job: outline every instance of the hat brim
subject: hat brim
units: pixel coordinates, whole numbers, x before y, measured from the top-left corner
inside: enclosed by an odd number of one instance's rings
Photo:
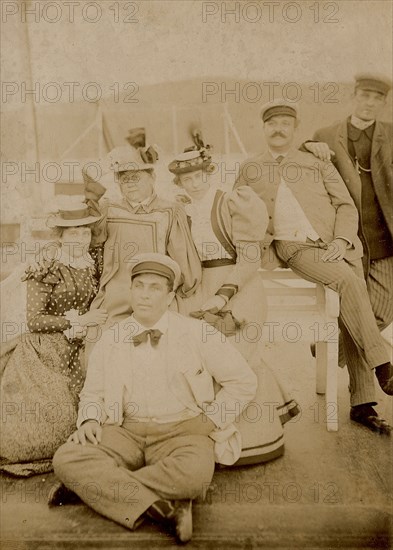
[[[154,170],[155,166],[152,164],[148,163],[140,164],[135,162],[131,162],[129,163],[121,164],[115,169],[115,173],[119,173],[127,171],[137,171]]]
[[[298,118],[297,112],[293,109],[284,107],[279,107],[275,106],[268,109],[262,114],[262,118],[263,122],[265,122],[276,116],[287,116],[292,117],[296,119]]]
[[[149,274],[153,274],[165,278],[173,283],[175,290],[179,285],[181,274],[179,268],[173,269],[165,263],[161,263],[154,260],[144,260],[137,263],[131,268],[131,280],[140,275]]]
[[[366,83],[359,83],[355,85],[355,90],[360,90],[373,92],[378,93],[384,96],[388,94],[390,88],[387,87],[381,84],[381,85]]]
[[[74,227],[88,225],[92,224],[96,222],[102,218],[99,217],[89,216],[85,218],[69,220],[67,220],[56,216],[52,218],[49,218],[47,223],[48,227],[52,228],[59,227]]]
[[[211,159],[206,159],[201,163],[197,164],[180,165],[178,161],[173,161],[169,164],[168,169],[172,174],[178,175],[193,172],[207,168],[211,163]],[[183,164],[187,161],[182,161]]]
[[[142,270],[131,274],[131,279],[132,279],[139,275],[147,274],[153,274],[158,275],[165,278],[169,280],[175,281],[175,275],[171,270],[171,273],[165,273],[161,270],[152,268],[145,268]]]

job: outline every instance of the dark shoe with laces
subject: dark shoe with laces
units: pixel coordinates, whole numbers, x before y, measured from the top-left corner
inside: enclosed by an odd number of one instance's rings
[[[156,522],[161,524],[167,531],[174,535],[178,543],[185,543],[192,539],[192,500],[158,500],[150,506],[145,514]]]
[[[49,492],[47,502],[50,507],[58,506],[62,506],[68,504],[76,504],[81,502],[80,498],[72,491],[65,486],[61,481],[56,481]]]
[[[386,394],[392,396],[393,394],[393,367],[391,363],[385,363],[375,368],[375,373],[381,388]]]
[[[372,406],[368,404],[360,405],[351,408],[350,415],[351,420],[361,424],[369,429],[382,435],[390,435],[392,428],[384,419],[378,416],[378,414]]]

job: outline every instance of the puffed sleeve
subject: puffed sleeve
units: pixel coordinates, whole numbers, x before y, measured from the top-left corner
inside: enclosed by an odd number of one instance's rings
[[[201,281],[202,275],[202,270],[200,260],[192,238],[185,211],[180,205],[175,205],[173,212],[173,221],[169,236],[167,247],[167,252],[169,256],[179,264],[183,276],[183,280],[179,290],[182,297],[186,297],[192,295]]]
[[[23,279],[27,281],[27,324],[30,331],[35,332],[47,333],[60,332],[69,328],[72,324],[63,316],[59,316],[48,313],[47,309],[53,290],[61,281],[61,276],[55,262],[51,262],[50,265],[40,264],[37,270],[33,271],[29,269]]]
[[[94,248],[103,244],[107,238],[107,217],[108,201],[102,198],[106,191],[104,186],[87,174],[87,170],[82,170],[84,186],[85,201],[89,209],[90,216],[100,216],[100,220],[99,220],[91,226],[92,235],[90,247]]]
[[[231,217],[232,239],[234,244],[238,242],[260,242],[264,239],[269,219],[268,213],[265,204],[249,186],[240,186],[228,194],[227,202],[229,211]]]
[[[218,293],[230,298],[255,272],[260,267],[261,253],[261,243],[264,239],[269,219],[268,213],[265,204],[249,186],[241,186],[225,195],[220,215],[227,230],[230,235],[237,254],[236,264]],[[233,288],[232,292],[226,289]]]
[[[248,178],[255,177],[254,173],[253,172],[252,176],[248,174],[250,165],[251,167],[251,172],[253,171],[254,165],[253,161],[249,159],[248,159],[241,164],[234,184],[233,189],[236,189],[242,186],[249,186],[250,184],[250,179]]]

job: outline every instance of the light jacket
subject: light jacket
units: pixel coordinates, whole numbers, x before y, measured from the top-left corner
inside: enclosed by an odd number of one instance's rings
[[[241,450],[240,435],[233,424],[244,408],[255,396],[257,384],[256,376],[242,356],[225,338],[221,333],[206,323],[185,317],[173,312],[169,312],[166,351],[167,374],[170,389],[187,408],[197,413],[205,413],[217,426],[210,436],[215,441],[216,461],[225,464],[233,464],[239,458]],[[119,331],[107,330],[94,348],[90,356],[86,380],[80,398],[77,426],[87,419],[97,420],[101,424],[112,424],[121,425],[124,417],[123,404],[124,381],[127,380],[127,390],[131,390],[130,367],[132,363],[134,346],[132,342],[129,317],[119,324]],[[216,392],[214,381],[220,386]]]

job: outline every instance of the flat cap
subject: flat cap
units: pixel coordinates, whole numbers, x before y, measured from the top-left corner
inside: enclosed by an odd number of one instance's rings
[[[355,77],[356,84],[355,85],[355,89],[361,89],[371,91],[378,92],[386,96],[392,87],[392,82],[387,76],[376,73],[358,73]]]
[[[260,115],[263,121],[264,122],[268,120],[274,116],[280,115],[291,116],[297,119],[298,115],[298,109],[296,104],[287,101],[283,99],[277,99],[264,104],[262,107]]]
[[[145,253],[134,256],[130,269],[131,280],[136,276],[141,274],[150,273],[162,276],[173,282],[174,290],[179,286],[181,278],[181,271],[179,265],[172,259],[169,256],[158,253]]]

